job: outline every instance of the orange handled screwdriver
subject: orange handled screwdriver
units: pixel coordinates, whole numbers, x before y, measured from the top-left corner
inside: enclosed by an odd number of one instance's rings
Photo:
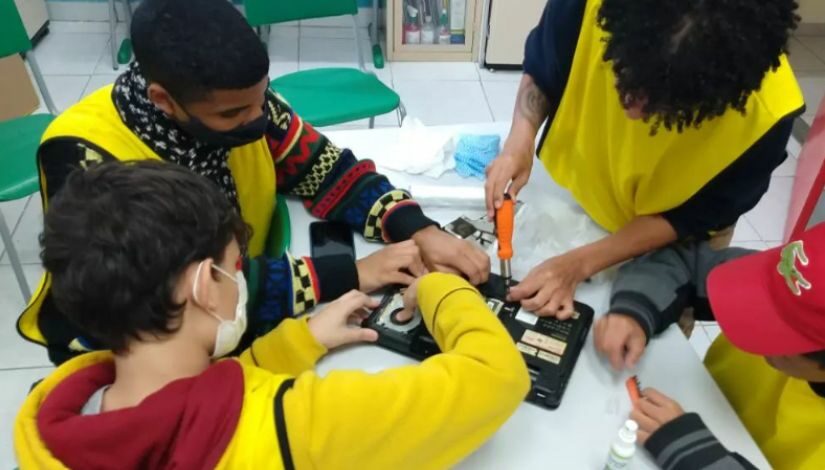
[[[509,288],[512,279],[511,266],[511,260],[514,254],[512,245],[514,221],[514,207],[515,203],[510,195],[505,193],[501,206],[496,212],[496,218],[495,223],[498,242],[498,255],[501,265],[501,274],[505,282],[505,286]]]

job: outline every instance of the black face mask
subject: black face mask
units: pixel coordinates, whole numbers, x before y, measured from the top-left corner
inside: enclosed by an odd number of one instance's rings
[[[228,131],[216,131],[206,125],[200,120],[189,113],[189,120],[185,122],[177,121],[180,127],[192,137],[201,142],[221,147],[231,148],[243,146],[256,141],[262,138],[267,127],[268,123],[268,117],[265,108],[260,117],[248,123],[239,126]]]

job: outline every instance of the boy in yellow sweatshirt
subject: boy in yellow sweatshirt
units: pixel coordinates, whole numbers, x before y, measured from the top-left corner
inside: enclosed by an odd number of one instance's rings
[[[428,274],[407,292],[407,310],[417,303],[425,323],[444,352],[417,365],[371,374],[355,371],[335,371],[322,378],[311,369],[328,350],[350,343],[376,340],[377,333],[355,326],[375,302],[353,290],[309,319],[289,319],[257,341],[237,359],[214,360],[235,348],[246,327],[246,286],[240,266],[241,248],[247,239],[247,227],[223,194],[209,181],[175,165],[145,162],[133,164],[106,163],[71,176],[46,215],[41,241],[43,266],[52,273],[52,293],[63,313],[111,350],[84,354],[63,364],[32,391],[14,422],[14,448],[21,468],[180,468],[256,468],[417,469],[450,467],[482,444],[509,417],[527,393],[529,380],[525,365],[508,334],[473,287],[456,276]]]

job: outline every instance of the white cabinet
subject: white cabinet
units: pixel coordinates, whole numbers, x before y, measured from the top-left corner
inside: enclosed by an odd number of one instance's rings
[[[46,7],[45,0],[14,0],[27,32],[31,38],[41,32],[48,21],[48,13]]]

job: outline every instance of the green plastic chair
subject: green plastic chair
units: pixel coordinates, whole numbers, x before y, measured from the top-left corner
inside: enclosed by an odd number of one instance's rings
[[[269,25],[291,21],[347,15],[352,16],[355,35],[359,69],[349,68],[322,68],[291,73],[271,80],[271,87],[285,98],[303,119],[315,126],[328,126],[368,118],[370,128],[374,128],[375,116],[395,111],[399,114],[399,124],[406,114],[399,95],[385,85],[365,67],[360,34],[356,19],[358,9],[356,0],[318,0],[306,1],[284,0],[245,0],[245,8],[248,22],[263,32],[262,41],[267,42]]]
[[[51,114],[37,114],[0,122],[0,202],[6,202],[27,197],[38,191],[39,183],[36,155],[41,137],[57,112],[32,51],[32,46],[13,0],[0,0],[0,58],[19,53],[26,53],[26,58],[47,108]],[[20,260],[12,240],[11,230],[0,211],[0,236],[25,301],[28,302],[31,296],[31,290],[24,276]]]

